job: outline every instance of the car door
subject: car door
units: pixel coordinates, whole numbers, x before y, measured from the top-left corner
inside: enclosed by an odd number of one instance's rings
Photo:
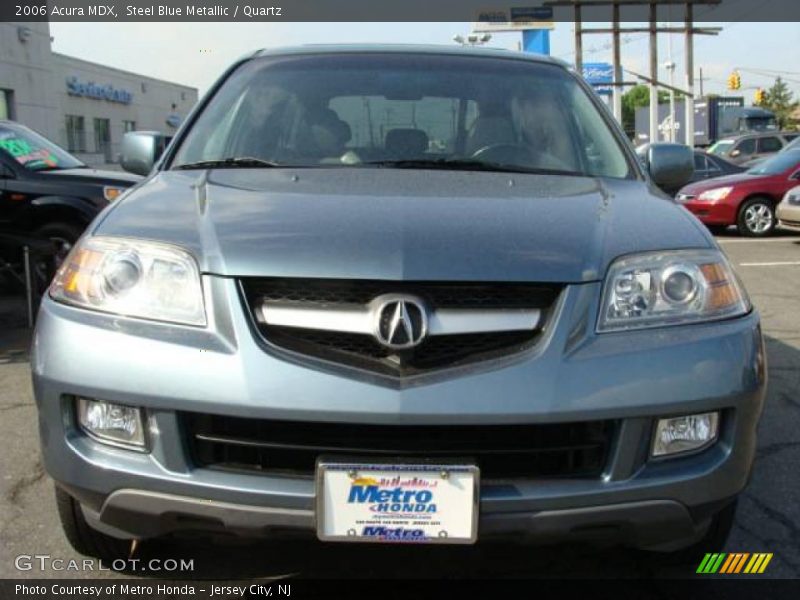
[[[778,136],[766,136],[757,139],[755,156],[760,157],[765,157],[778,152],[782,149],[783,143]]]
[[[744,162],[753,158],[756,151],[756,142],[755,138],[747,138],[738,142],[735,147],[730,153],[730,157],[733,162],[740,163]]]
[[[694,171],[690,182],[700,181],[708,178],[708,162],[705,156],[701,153],[695,151],[694,156]]]
[[[18,164],[7,151],[0,147],[0,165],[2,165],[2,176],[0,176],[0,192],[0,229],[16,229],[19,218],[23,211],[29,209],[31,203],[38,197],[52,193],[54,186],[48,183],[35,173],[30,172]]]
[[[13,180],[14,172],[8,164],[3,156],[0,156],[0,231],[9,229],[9,224],[12,218],[12,211],[13,205],[10,196],[10,190],[9,181]]]
[[[707,165],[706,178],[708,179],[722,176],[726,173],[713,157],[705,156],[706,161]]]

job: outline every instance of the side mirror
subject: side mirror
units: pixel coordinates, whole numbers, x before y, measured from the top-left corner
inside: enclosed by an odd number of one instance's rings
[[[120,160],[121,166],[127,171],[144,176],[148,175],[154,165],[163,152],[167,145],[165,136],[159,132],[147,131],[127,132],[123,138]]]
[[[693,150],[688,146],[672,143],[656,143],[649,146],[647,153],[647,161],[648,169],[653,180],[660,188],[679,188],[689,182],[694,172],[694,157]]]
[[[741,151],[737,149],[734,149],[730,154],[731,157],[736,157],[740,155],[741,155]]]

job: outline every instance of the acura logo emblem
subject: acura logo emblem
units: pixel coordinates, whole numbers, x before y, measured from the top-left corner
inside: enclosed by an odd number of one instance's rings
[[[399,350],[412,348],[420,344],[424,339],[427,333],[428,325],[427,311],[424,302],[417,297],[399,294],[387,294],[376,298],[372,303],[374,319],[374,335],[379,343],[391,349]]]

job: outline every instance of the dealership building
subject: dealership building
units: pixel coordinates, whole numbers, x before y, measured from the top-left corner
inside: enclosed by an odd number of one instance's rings
[[[37,23],[0,23],[0,119],[11,119],[28,126],[54,141],[88,164],[108,167],[117,163],[122,137],[127,130],[153,130],[172,135],[198,99],[198,89],[121,70],[52,52],[49,22]]]

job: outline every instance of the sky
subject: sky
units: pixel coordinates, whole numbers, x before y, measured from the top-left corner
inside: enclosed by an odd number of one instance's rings
[[[314,43],[418,43],[453,44],[452,36],[471,32],[471,23],[128,23],[78,23],[52,22],[53,49],[57,52],[119,68],[196,87],[202,95],[233,60],[256,49]],[[702,66],[704,93],[733,94],[726,89],[726,79],[734,69],[739,69],[743,88],[738,92],[750,102],[756,87],[769,87],[779,73],[800,99],[800,62],[798,58],[800,23],[706,23],[702,26],[722,26],[719,36],[695,36],[695,78]],[[684,87],[684,36],[661,34],[659,38],[660,80],[668,82],[667,72],[663,66],[667,61],[671,43],[676,87]],[[648,34],[634,33],[622,37],[622,67],[647,75]],[[573,27],[572,23],[557,23],[551,34],[551,54],[568,62],[574,62]],[[611,60],[610,35],[589,35],[584,38],[584,62],[604,62]],[[519,33],[494,34],[489,46],[516,49],[521,38]]]

